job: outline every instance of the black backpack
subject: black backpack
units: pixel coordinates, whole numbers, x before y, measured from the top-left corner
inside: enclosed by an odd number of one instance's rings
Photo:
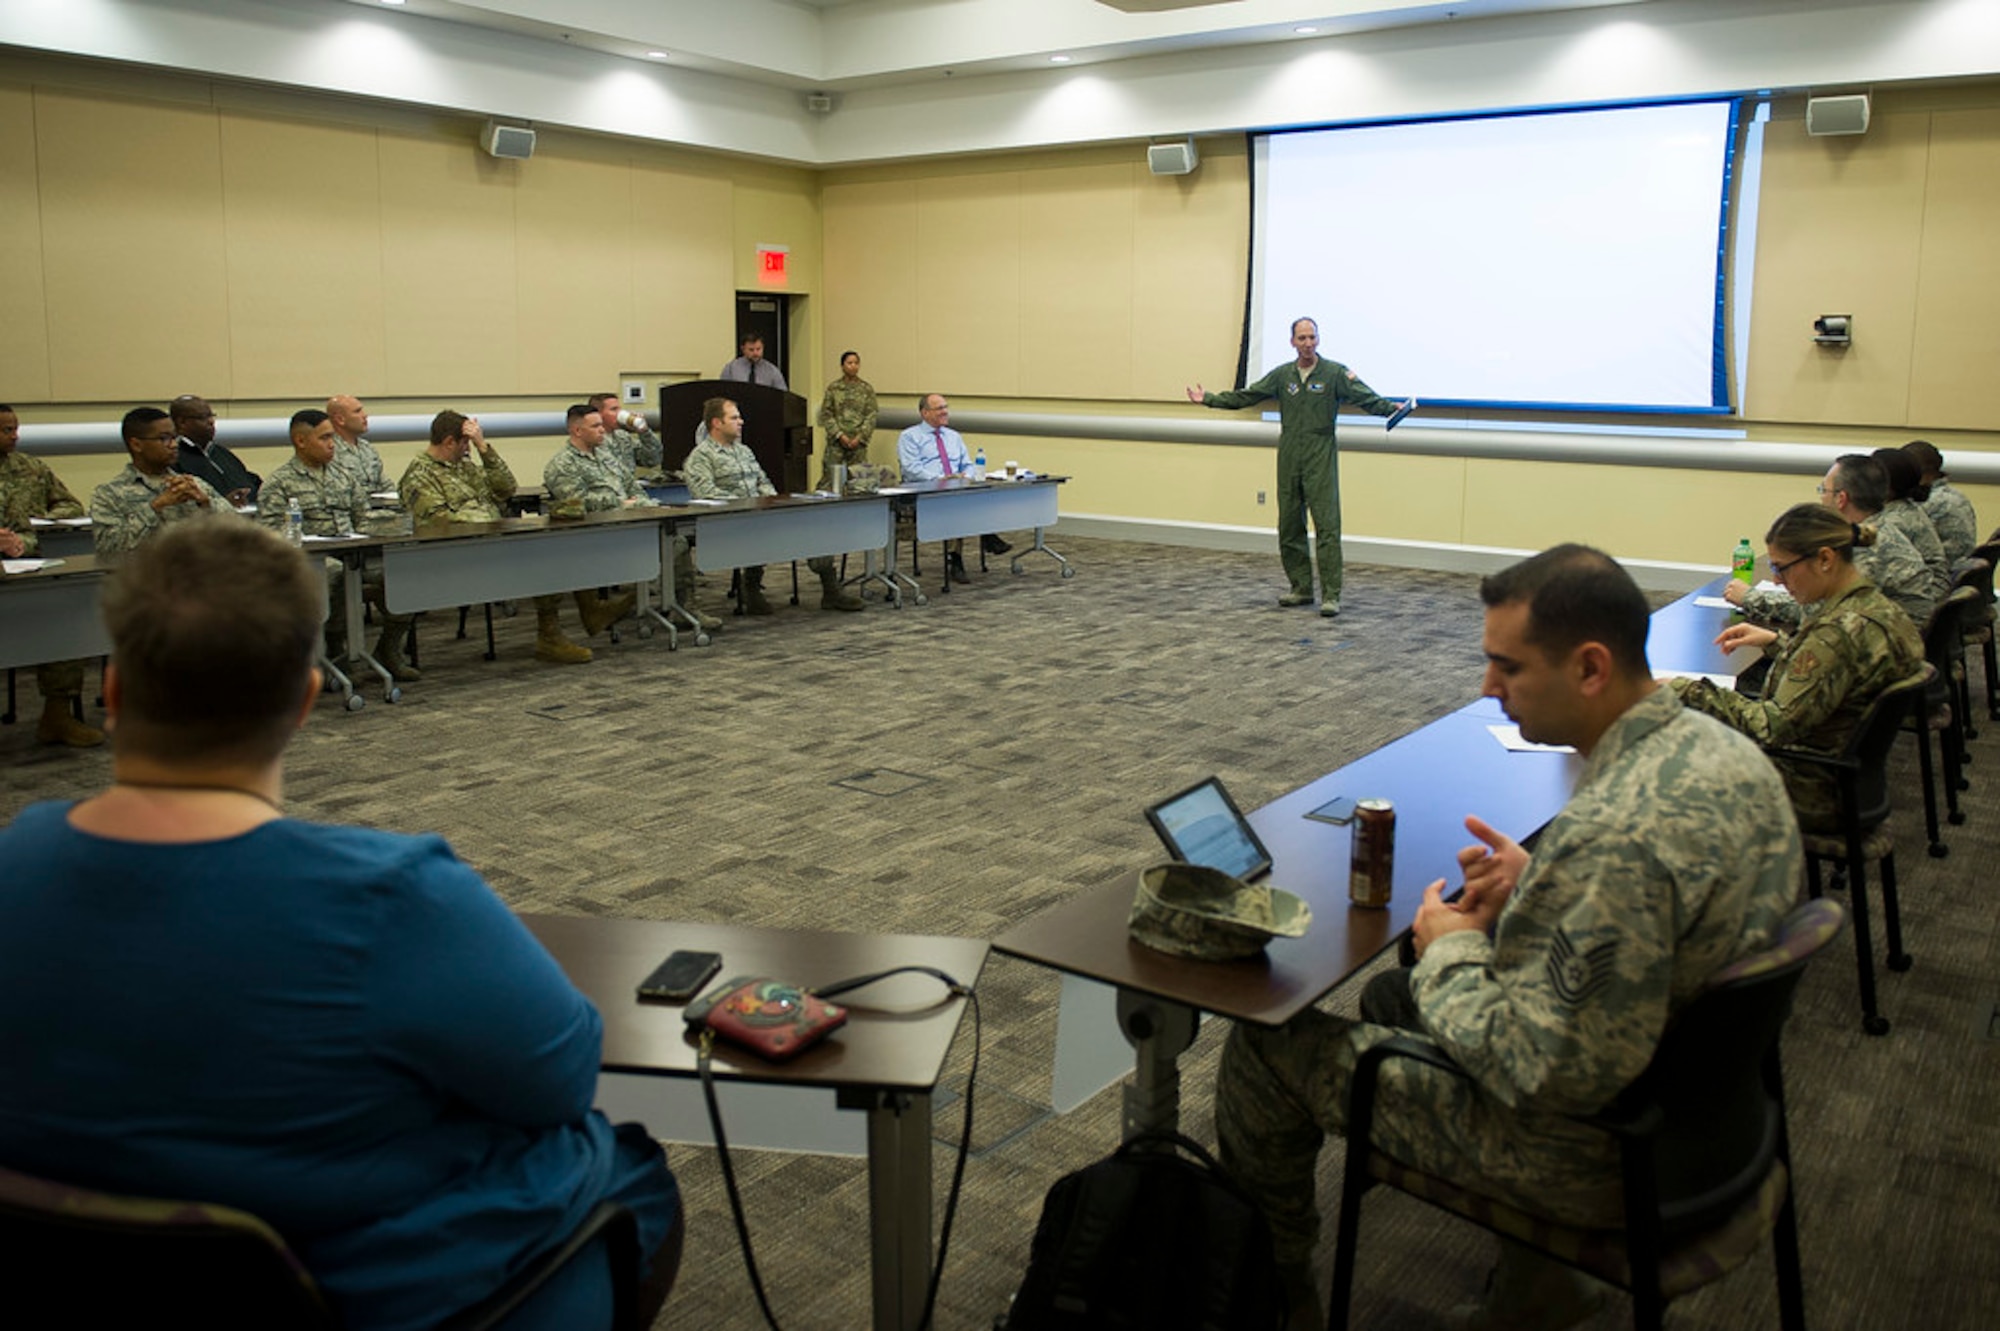
[[[1256,1331],[1283,1326],[1287,1313],[1267,1222],[1256,1205],[1201,1146],[1177,1133],[1156,1133],[1132,1138],[1109,1157],[1058,1180],[1046,1196],[1023,1284],[1005,1320],[1006,1331],[1140,1331]]]

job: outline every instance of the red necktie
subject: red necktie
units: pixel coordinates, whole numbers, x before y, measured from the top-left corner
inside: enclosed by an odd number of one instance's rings
[[[943,477],[949,478],[952,474],[951,460],[947,449],[942,437],[941,428],[934,428],[934,434]]]

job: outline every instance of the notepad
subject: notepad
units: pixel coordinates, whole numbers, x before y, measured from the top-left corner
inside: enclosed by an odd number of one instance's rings
[[[1553,753],[1564,754],[1577,752],[1573,747],[1564,745],[1548,745],[1526,740],[1521,734],[1518,726],[1511,724],[1491,724],[1487,728],[1499,743],[1510,752],[1535,753]]]

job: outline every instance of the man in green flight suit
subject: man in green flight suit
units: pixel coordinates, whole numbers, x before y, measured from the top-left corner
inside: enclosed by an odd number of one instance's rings
[[[1320,613],[1328,618],[1339,615],[1343,572],[1335,419],[1342,401],[1375,415],[1388,417],[1405,405],[1380,397],[1345,366],[1317,356],[1319,335],[1315,319],[1299,318],[1291,326],[1291,341],[1298,358],[1274,369],[1242,390],[1207,394],[1198,383],[1186,389],[1190,401],[1213,408],[1236,410],[1271,398],[1278,402],[1281,424],[1278,449],[1278,531],[1280,554],[1291,587],[1279,599],[1280,606],[1301,606],[1313,603],[1313,558],[1306,539],[1306,514],[1310,512],[1315,532],[1321,591]]]

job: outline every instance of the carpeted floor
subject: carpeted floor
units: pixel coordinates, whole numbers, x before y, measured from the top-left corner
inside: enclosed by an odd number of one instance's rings
[[[526,910],[988,937],[1073,893],[1158,857],[1141,805],[1212,771],[1252,808],[1460,705],[1479,689],[1479,607],[1471,577],[1352,566],[1341,620],[1276,607],[1276,559],[1061,537],[1079,575],[1063,581],[1043,559],[1010,577],[1004,559],[963,587],[923,607],[825,615],[808,578],[803,607],[729,625],[706,650],[627,635],[587,667],[546,667],[532,660],[533,615],[498,619],[499,661],[435,614],[423,626],[424,679],[398,704],[347,715],[326,701],[292,749],[288,800],[298,816],[444,834],[513,906]],[[1901,823],[1906,933],[1917,967],[1881,981],[1888,1038],[1860,1034],[1850,950],[1839,950],[1807,976],[1787,1044],[1809,1315],[1815,1328],[1985,1327],[2000,1307],[2000,1207],[1994,1101],[2000,1078],[1993,888],[1982,871],[2000,852],[1991,783],[2000,772],[1999,722],[1974,746],[1973,787],[1948,860],[1924,857],[1914,816]],[[1016,1284],[1045,1189],[1116,1144],[1116,1089],[1059,1118],[1047,1110],[1057,977],[996,956],[980,984],[987,1023],[974,1144],[936,1324],[985,1329]],[[738,1164],[773,1301],[789,1329],[867,1326],[866,1177],[862,1161],[744,1151]],[[1360,1326],[1424,1328],[1481,1283],[1488,1243],[1403,1198],[1370,1200],[1357,1302]],[[758,1326],[711,1151],[671,1149],[691,1207],[690,1254],[661,1326],[697,1331]],[[106,781],[108,758],[38,748],[27,723],[0,730],[0,818],[34,798],[80,796]],[[1732,1330],[1776,1325],[1771,1267],[1762,1259],[1674,1307],[1673,1326]],[[1211,1021],[1184,1060],[1184,1129],[1211,1141],[1212,1077],[1223,1024]],[[967,1025],[940,1095],[935,1163],[941,1207],[972,1043]],[[1323,1196],[1331,1198],[1342,1162],[1337,1143],[1324,1156]],[[25,671],[20,706],[30,721],[39,706]],[[1593,1327],[1630,1321],[1616,1299]]]

